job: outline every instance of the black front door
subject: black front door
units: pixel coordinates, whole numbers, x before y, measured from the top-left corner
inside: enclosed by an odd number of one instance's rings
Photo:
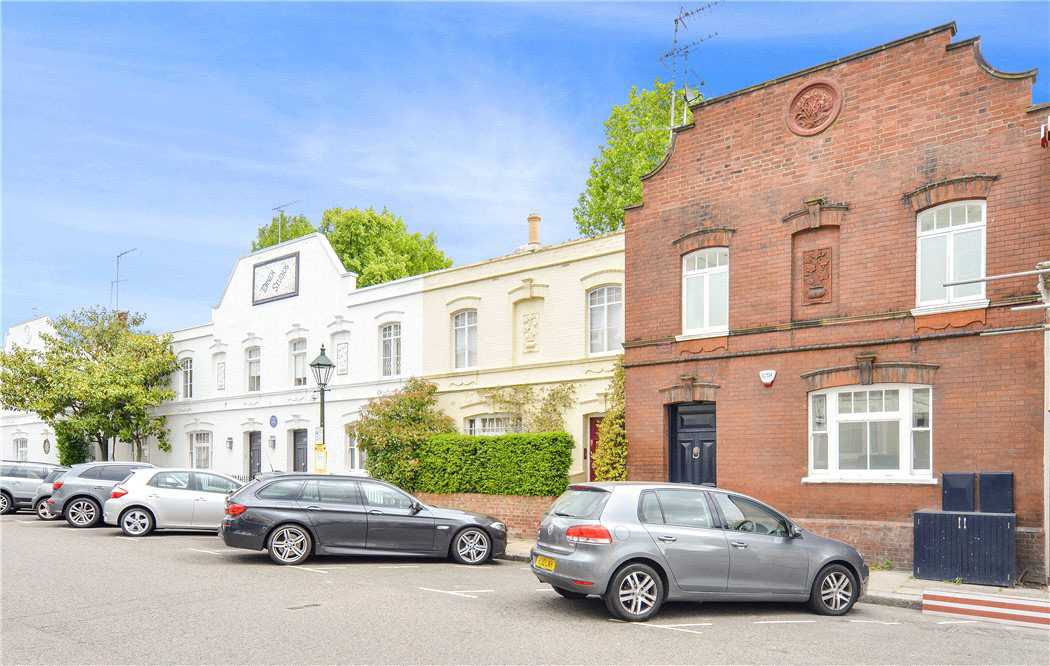
[[[253,431],[249,433],[249,478],[253,480],[261,471],[261,432],[257,431]]]
[[[669,435],[668,477],[671,482],[680,482],[696,484],[709,483],[716,484],[716,469],[715,402],[709,402],[677,405],[672,405],[669,409],[670,428]]]
[[[293,471],[298,472],[307,472],[307,430],[303,429],[293,430]]]

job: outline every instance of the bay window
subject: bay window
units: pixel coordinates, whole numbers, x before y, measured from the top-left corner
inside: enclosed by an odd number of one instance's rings
[[[682,273],[682,302],[683,335],[728,333],[728,274],[729,268],[728,247],[702,249],[683,256]]]
[[[986,206],[984,201],[966,201],[945,204],[920,212],[917,217],[917,306],[950,308],[954,305],[982,301],[985,296],[984,282],[945,288],[944,283],[983,277],[985,272],[985,248]]]
[[[928,386],[900,384],[876,384],[868,386],[851,386],[813,392],[809,397],[809,480],[831,480],[932,479],[932,388]]]
[[[477,415],[466,419],[466,426],[467,434],[474,435],[499,435],[522,432],[522,421],[520,417],[504,414]]]

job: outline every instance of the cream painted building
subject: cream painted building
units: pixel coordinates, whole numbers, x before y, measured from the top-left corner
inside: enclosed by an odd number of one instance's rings
[[[515,385],[548,386],[562,382],[577,385],[577,403],[566,416],[566,427],[578,442],[572,470],[574,480],[587,477],[590,433],[605,410],[605,395],[622,340],[624,252],[622,232],[544,247],[538,244],[538,215],[530,220],[532,242],[507,256],[359,289],[323,234],[311,234],[238,258],[208,322],[171,332],[180,368],[172,381],[177,397],[157,409],[166,419],[172,451],[164,453],[151,443],[146,458],[156,465],[205,467],[244,477],[269,469],[361,473],[364,459],[346,430],[370,399],[399,388],[409,377],[424,376],[438,385],[440,404],[464,432],[495,433],[515,430],[516,425],[479,396],[478,389]],[[7,412],[0,415],[1,457],[57,461],[53,431],[33,415]],[[326,449],[321,459],[314,448],[320,439],[318,393],[308,365],[323,345],[336,366],[326,398]],[[4,345],[40,345],[39,332],[50,330],[50,320],[42,316],[9,328]],[[114,449],[117,459],[131,458],[131,446],[120,442]]]
[[[566,413],[565,426],[578,443],[571,470],[572,481],[587,480],[591,446],[598,422],[606,409],[607,393],[616,357],[622,351],[623,321],[624,236],[619,232],[542,247],[538,238],[539,216],[530,216],[530,243],[511,255],[426,274],[423,289],[423,319],[427,323],[423,375],[439,387],[439,404],[464,433],[495,434],[512,431],[521,426],[484,396],[484,390],[525,384],[538,388],[571,382],[576,388],[576,405]]]

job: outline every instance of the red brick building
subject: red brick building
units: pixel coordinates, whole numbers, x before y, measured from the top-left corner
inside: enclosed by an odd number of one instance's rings
[[[1006,74],[982,59],[977,38],[952,43],[956,26],[950,24],[693,106],[694,124],[679,129],[665,161],[643,180],[643,201],[626,211],[626,373],[629,478],[717,483],[765,499],[818,532],[847,539],[873,559],[889,558],[897,569],[912,566],[912,512],[940,506],[942,471],[1009,471],[1014,473],[1018,572],[1030,580],[1046,580],[1046,407],[1044,391],[1044,310],[1010,310],[1039,299],[1035,276],[946,288],[947,281],[1027,270],[1050,258],[1050,152],[1038,143],[1049,105],[1030,105],[1035,71]]]

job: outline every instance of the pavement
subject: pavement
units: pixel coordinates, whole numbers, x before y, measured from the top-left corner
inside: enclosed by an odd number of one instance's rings
[[[1015,598],[1048,599],[1048,592],[1046,588],[1004,587],[952,583],[948,581],[938,581],[913,578],[909,572],[888,570],[874,570],[870,572],[868,591],[865,596],[861,598],[860,603],[865,603],[916,609],[920,609],[923,590],[945,590],[957,592],[999,596]],[[530,562],[529,552],[536,541],[527,539],[509,539],[505,558],[513,561]]]
[[[273,565],[265,553],[226,548],[215,535],[167,531],[143,538],[127,538],[114,528],[75,530],[60,522],[42,522],[26,512],[0,517],[0,664],[307,664],[361,663],[404,664],[708,663],[873,664],[926,663],[1045,664],[1050,635],[1045,630],[929,616],[904,608],[859,604],[845,617],[814,616],[803,604],[707,603],[670,602],[647,624],[612,621],[601,599],[566,600],[538,582],[522,562],[499,560],[474,568],[432,558],[314,557],[298,568]]]

